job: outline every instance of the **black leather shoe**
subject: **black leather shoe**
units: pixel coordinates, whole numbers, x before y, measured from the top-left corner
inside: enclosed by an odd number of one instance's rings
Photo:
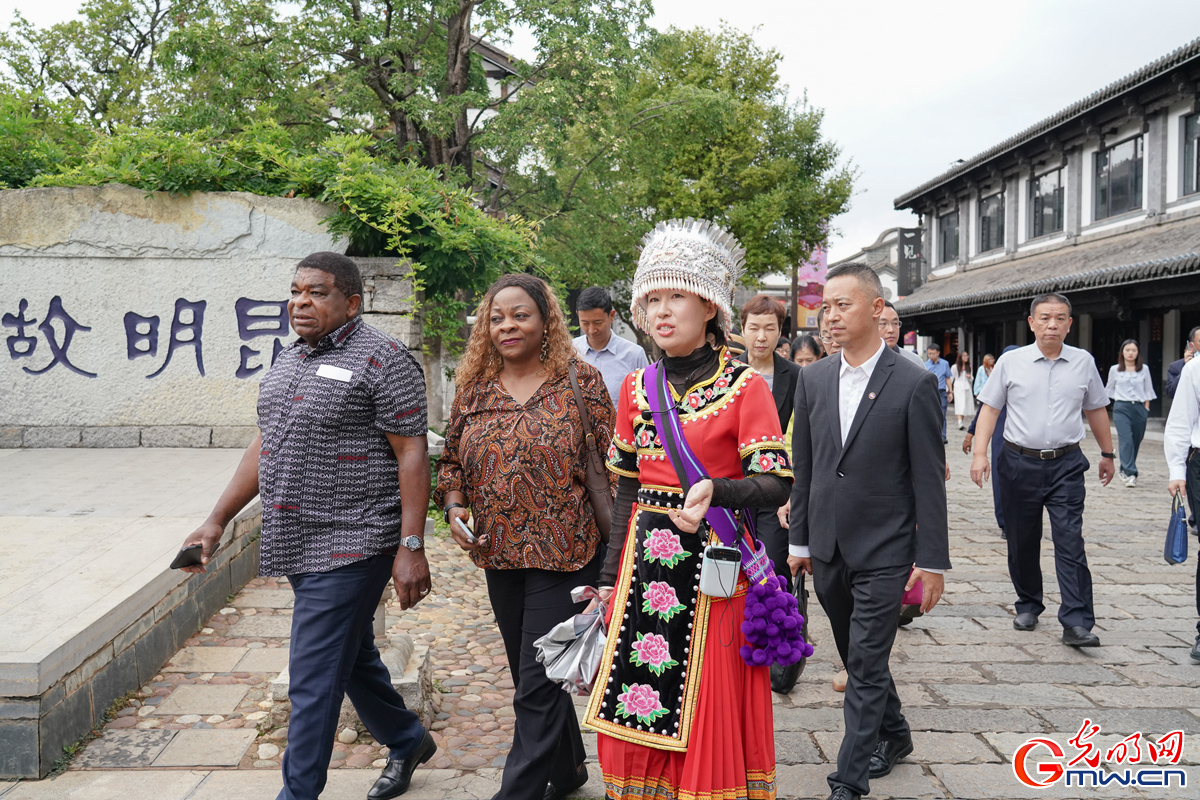
[[[874,779],[883,777],[889,774],[899,760],[913,753],[913,744],[911,736],[904,739],[887,739],[880,737],[870,759],[869,768],[869,778]]]
[[[1200,663],[1200,635],[1198,635],[1195,643],[1190,653],[1190,657],[1194,662]]]
[[[839,786],[832,791],[827,800],[861,800],[861,795],[853,792],[848,788],[843,786]]]
[[[790,665],[773,664],[770,668],[770,683],[773,692],[786,695],[793,690],[804,665],[800,661]]]
[[[1017,614],[1013,621],[1013,628],[1020,631],[1031,631],[1035,629],[1038,623],[1038,617],[1034,614],[1030,612],[1025,612]]]
[[[903,627],[909,624],[915,619],[924,615],[919,604],[904,604],[901,609],[898,623],[899,627]]]
[[[437,745],[427,730],[422,741],[414,753],[404,758],[389,758],[379,777],[367,795],[368,800],[388,800],[407,792],[414,771],[419,765],[429,761],[437,750]]]
[[[1062,640],[1064,644],[1074,647],[1096,647],[1100,646],[1100,640],[1094,633],[1081,626],[1073,626],[1064,629]]]
[[[581,765],[572,785],[560,789],[552,782],[548,782],[543,800],[559,800],[574,791],[580,788],[586,784],[588,779],[588,773],[586,765]]]

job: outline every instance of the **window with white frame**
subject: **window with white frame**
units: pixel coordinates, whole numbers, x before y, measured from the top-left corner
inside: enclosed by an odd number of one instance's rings
[[[1183,195],[1193,194],[1200,191],[1200,113],[1186,116],[1183,121]]]
[[[1142,208],[1143,166],[1143,136],[1137,136],[1102,150],[1095,155],[1095,219],[1099,220]]]
[[[953,211],[938,218],[939,245],[938,256],[938,263],[941,264],[958,259],[959,225],[959,216],[957,211]]]
[[[1064,227],[1064,199],[1063,170],[1060,168],[1031,179],[1029,186],[1030,232],[1029,238],[1034,238],[1062,231]]]
[[[1004,225],[1005,210],[1004,193],[1000,192],[979,200],[979,252],[983,253],[1003,247],[1005,234]]]

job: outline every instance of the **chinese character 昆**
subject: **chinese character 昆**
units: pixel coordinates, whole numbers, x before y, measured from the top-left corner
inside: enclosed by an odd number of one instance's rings
[[[25,299],[20,299],[17,315],[5,314],[1,320],[4,326],[16,328],[16,333],[7,338],[7,344],[12,360],[32,356],[37,347],[37,341],[36,337],[26,335],[25,329],[34,325],[36,318],[25,318],[29,302]],[[18,345],[23,345],[25,349],[18,349]]]
[[[239,337],[244,342],[260,336],[285,337],[288,331],[287,301],[259,301],[244,297],[238,299],[235,304]],[[248,364],[249,359],[261,353],[243,344],[240,349],[240,364],[234,376],[240,379],[250,377],[264,368],[261,364],[251,367]],[[283,347],[278,337],[274,343],[271,361],[272,365]],[[267,310],[271,313],[251,313],[255,311],[262,312]]]
[[[163,372],[169,364],[176,349],[185,346],[194,346],[197,367],[201,376],[205,375],[202,353],[202,333],[204,314],[207,305],[206,301],[189,302],[180,297],[176,302],[170,332],[170,338],[166,357],[159,369],[146,378],[154,378]]]
[[[125,314],[124,321],[127,343],[127,359],[132,360],[141,356],[155,356],[157,352],[158,339],[159,317],[155,316],[146,317],[131,311]],[[144,349],[138,345],[146,344]]]

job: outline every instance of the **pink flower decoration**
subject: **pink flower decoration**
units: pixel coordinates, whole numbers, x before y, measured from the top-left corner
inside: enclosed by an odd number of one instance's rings
[[[775,465],[773,459],[763,454],[759,459],[759,467],[764,471],[769,471],[774,468]]]
[[[648,685],[644,684],[623,685],[623,692],[618,695],[617,713],[627,717],[635,717],[643,723],[651,723],[668,711],[662,707],[658,692]]]
[[[638,666],[648,666],[654,675],[661,675],[665,670],[679,664],[671,656],[668,643],[664,637],[658,634],[643,634],[639,633],[637,641],[632,643],[633,653],[630,658],[631,662]]]
[[[679,536],[668,529],[653,529],[648,532],[644,548],[644,556],[647,561],[656,561],[669,568],[673,568],[680,560],[692,554],[682,548]]]
[[[686,608],[678,599],[674,588],[668,583],[661,581],[654,581],[643,585],[643,594],[644,598],[642,608],[644,612],[657,614],[663,619],[668,621],[676,614]]]
[[[714,385],[716,388],[721,389],[726,388],[729,384],[727,379],[723,377],[716,379]]]
[[[690,394],[687,399],[688,405],[693,409],[698,408],[701,402],[701,399],[698,394]]]

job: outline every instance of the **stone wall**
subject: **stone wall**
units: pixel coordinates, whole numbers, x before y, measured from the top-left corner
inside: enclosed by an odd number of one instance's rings
[[[93,653],[84,650],[81,664],[44,689],[35,681],[22,685],[0,684],[0,779],[44,777],[63,753],[63,747],[74,743],[100,724],[113,701],[152,681],[158,671],[210,617],[258,573],[259,549],[256,544],[261,527],[261,507],[257,502],[229,523],[221,546],[208,565],[206,574],[187,577],[178,572],[180,583],[135,620],[123,626]]]
[[[321,250],[345,251],[345,241],[334,242],[321,223],[329,208],[312,200],[262,197],[243,193],[198,193],[184,198],[112,185],[0,191],[0,366],[0,447],[244,447],[254,435],[257,383],[289,336],[285,304],[295,263],[309,253]],[[415,297],[404,266],[385,258],[359,260],[364,276],[366,320],[401,339],[421,357],[420,321],[413,313]]]

